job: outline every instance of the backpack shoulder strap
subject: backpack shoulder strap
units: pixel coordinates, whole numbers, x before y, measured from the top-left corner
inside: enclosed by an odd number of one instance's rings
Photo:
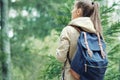
[[[82,31],[84,31],[82,28],[72,24],[68,25],[72,27],[73,27],[80,33]],[[68,59],[69,64],[71,64],[71,60],[69,56],[69,52],[68,50],[67,57],[67,58],[65,62],[66,63]]]
[[[79,27],[75,25],[70,24],[69,26],[74,27],[80,34],[80,31],[83,30]],[[68,59],[69,64],[71,64],[71,60],[69,56],[69,51],[68,49],[67,58],[64,64],[67,62]]]
[[[69,26],[70,26],[74,27],[79,33],[81,33],[79,32],[84,30],[82,28],[75,25],[70,24]]]

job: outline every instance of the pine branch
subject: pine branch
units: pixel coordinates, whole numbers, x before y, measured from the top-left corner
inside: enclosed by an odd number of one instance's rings
[[[118,6],[118,3],[113,2],[115,3],[111,4],[113,5],[108,8],[106,6],[106,9],[102,11],[102,14],[104,14],[114,11],[114,7]],[[103,7],[105,7],[104,5]]]
[[[116,22],[115,23],[111,25],[111,27],[106,30],[105,33],[107,35],[112,35],[114,33],[115,34],[116,32],[116,34],[120,32],[120,21]]]

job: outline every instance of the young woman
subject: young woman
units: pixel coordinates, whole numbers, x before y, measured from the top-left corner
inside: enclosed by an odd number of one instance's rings
[[[62,76],[62,80],[80,80],[79,77],[80,77],[79,75],[78,79],[74,78],[71,74],[70,69],[69,59],[67,58],[67,54],[69,54],[69,57],[71,61],[72,59],[73,58],[76,51],[77,45],[77,41],[80,34],[80,30],[81,29],[85,31],[87,32],[94,33],[98,32],[101,33],[101,23],[100,21],[98,4],[95,2],[90,1],[92,0],[76,0],[74,4],[74,7],[71,13],[72,15],[72,19],[69,24],[69,25],[64,28],[61,33],[60,38],[60,43],[58,48],[57,49],[56,55],[58,60],[61,62],[63,62],[64,66],[63,74]],[[81,28],[79,29],[77,28]],[[74,26],[76,27],[73,27]]]

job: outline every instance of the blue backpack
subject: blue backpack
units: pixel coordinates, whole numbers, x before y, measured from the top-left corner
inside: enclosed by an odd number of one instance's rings
[[[99,33],[96,34],[82,31],[81,30],[80,35],[78,39],[77,46],[77,50],[75,55],[73,59],[70,63],[71,67],[71,71],[72,70],[79,75],[80,75],[80,79],[77,80],[104,80],[104,76],[107,68],[108,62],[107,55],[105,51],[106,46],[104,41],[102,37],[101,37]]]

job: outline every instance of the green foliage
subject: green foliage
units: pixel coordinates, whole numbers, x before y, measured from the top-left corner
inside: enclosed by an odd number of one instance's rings
[[[120,32],[120,27],[119,29],[120,23],[120,21],[116,22],[115,22],[108,28],[107,29],[105,34],[109,35],[113,35]]]
[[[56,57],[50,56],[47,57],[49,58],[47,64],[45,65],[46,67],[44,71],[43,69],[44,78],[42,79],[47,80],[53,80],[54,79],[59,80],[59,79],[61,75],[60,76],[62,69],[61,65],[62,67],[61,63],[58,62],[55,58]]]
[[[119,43],[112,48],[111,49],[109,52],[109,56],[110,54],[109,59],[110,59],[115,62],[115,63],[119,61],[120,59],[118,56],[120,56],[119,51],[120,53],[119,49],[120,51],[120,43]]]
[[[105,40],[107,45],[107,49],[109,61],[109,66],[107,70],[106,77],[105,75],[105,80],[119,80],[120,78],[120,69],[119,71],[120,67],[119,62],[120,58],[117,56],[120,56],[120,50],[119,52],[120,48],[120,44],[118,38],[120,30],[120,29],[119,25],[120,27],[119,21],[115,21],[114,18],[111,23],[110,19],[112,19],[112,16],[111,16],[115,10],[114,6],[115,7],[118,6],[119,3],[113,3],[112,6],[109,7],[105,6],[101,7],[102,15],[101,13],[103,27],[104,31],[103,29]]]

